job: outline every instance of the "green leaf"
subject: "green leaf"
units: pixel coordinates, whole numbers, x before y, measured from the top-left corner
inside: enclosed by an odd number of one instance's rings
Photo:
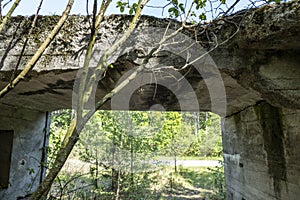
[[[170,14],[170,16],[175,17],[173,16],[178,17],[179,16],[179,12],[175,7],[171,7],[171,9],[170,7],[168,11]]]
[[[178,5],[180,6],[179,7],[182,12],[185,13],[185,8],[183,3],[182,3]]]
[[[192,17],[197,17],[196,13],[193,11],[191,14]]]
[[[175,8],[173,7],[169,8],[168,11],[169,13],[173,13]]]
[[[194,1],[196,4],[196,10],[199,10],[200,8],[204,8],[206,5],[207,0],[202,0],[204,1],[200,0],[196,0]],[[226,1],[224,0],[219,0],[222,1]]]
[[[132,15],[134,11],[132,7],[129,11],[129,14]]]
[[[138,5],[139,4],[135,3],[132,5],[132,7],[134,11],[135,12],[136,12]]]
[[[203,14],[199,15],[199,19],[204,20],[206,20],[206,16],[205,13],[201,13]]]
[[[176,5],[178,5],[178,0],[172,0],[172,3]]]
[[[121,7],[122,6],[122,2],[120,1],[117,2],[117,7]]]

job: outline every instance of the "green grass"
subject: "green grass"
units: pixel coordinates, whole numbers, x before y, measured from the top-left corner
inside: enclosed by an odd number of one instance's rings
[[[179,171],[180,176],[182,176],[184,180],[188,182],[195,187],[200,188],[211,190],[212,189],[211,187],[213,184],[211,177],[211,173],[208,168],[209,167],[190,167],[186,168],[180,168],[180,173]]]
[[[212,182],[211,175],[207,167],[190,167],[186,168],[180,167],[179,166],[178,173],[173,173],[174,169],[170,167],[169,169],[173,175],[173,181],[174,179],[173,188],[170,190],[170,184],[168,187],[170,191],[166,196],[167,196],[167,199],[201,199],[209,196],[213,194],[212,186]]]
[[[176,158],[178,159],[176,160],[223,160],[223,157],[204,157],[188,156],[180,156]],[[168,156],[158,156],[153,159],[162,160],[174,160],[174,157]]]
[[[174,167],[163,167],[155,171],[136,174],[134,174],[134,185],[131,185],[130,173],[127,173],[122,179],[122,186],[123,188],[120,194],[120,199],[135,199],[139,200],[146,199],[152,200],[159,199],[175,200],[204,199],[216,199],[211,197],[214,193],[214,185],[215,177],[212,172],[208,167],[186,167],[178,166],[178,172],[174,173]],[[100,169],[97,184],[98,182],[98,189],[92,184],[96,182],[91,175],[78,176],[78,171],[73,175],[69,172],[63,171],[60,175],[60,180],[56,182],[52,189],[57,194],[63,194],[61,199],[111,199],[114,194],[110,191],[111,177],[110,178],[111,170]],[[62,192],[60,190],[62,185],[67,184]],[[72,176],[77,176],[78,178],[72,180]]]

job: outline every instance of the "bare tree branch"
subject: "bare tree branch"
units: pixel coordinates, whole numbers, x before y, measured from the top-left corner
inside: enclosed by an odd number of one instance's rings
[[[4,97],[4,96],[16,86],[20,83],[19,82],[23,80],[24,78],[28,73],[28,72],[32,70],[36,63],[43,54],[44,52],[61,28],[66,20],[69,14],[74,2],[74,0],[69,0],[68,4],[67,4],[66,8],[58,22],[53,29],[44,42],[39,48],[33,56],[26,65],[20,74],[10,83],[5,86],[0,92],[0,98]]]
[[[0,20],[2,20],[2,0],[0,0]]]
[[[14,11],[19,4],[21,0],[16,0],[12,6],[9,11],[6,15],[2,21],[0,25],[0,33],[1,33],[8,20],[11,16]],[[5,6],[4,4],[3,8]]]
[[[30,35],[31,35],[35,27],[37,21],[38,15],[42,5],[43,1],[44,0],[40,0],[40,3],[37,9],[36,13],[32,22],[31,27],[29,31],[26,39],[24,43],[19,57],[17,63],[15,67],[15,69],[11,77],[10,86],[12,83],[12,82],[14,79],[16,75],[18,68],[20,64],[28,43]]]
[[[233,8],[234,10],[234,8],[237,4],[237,2],[238,4],[240,0],[236,0],[227,10],[222,16],[223,17],[227,15]]]
[[[78,117],[78,112],[81,116],[82,112],[79,108],[84,104],[79,104],[77,109],[66,134],[61,147],[57,154],[57,156],[55,160],[52,168],[49,172],[44,180],[39,186],[36,192],[32,195],[31,199],[34,200],[45,199],[49,191],[54,180],[63,166],[66,160],[79,138],[80,133],[82,130],[85,124],[88,120],[84,123],[80,123],[80,126],[78,126],[78,122],[82,122],[81,117],[82,116]],[[107,57],[111,54],[124,43],[136,26],[141,14],[141,12],[144,6],[149,0],[139,1],[135,16],[133,18],[128,28],[125,32],[123,37],[114,44],[110,50],[106,52],[104,57],[101,59],[104,63]],[[96,33],[91,40],[88,48],[90,52],[87,52],[87,56],[85,62],[84,68],[88,68],[91,56],[92,48],[94,46],[94,42],[96,38]],[[84,87],[80,86],[84,89],[79,91],[79,97],[81,102],[85,93],[85,88],[86,80],[82,78],[80,83],[84,83]],[[104,13],[100,13],[97,18],[95,27],[98,28],[98,24],[102,19]],[[106,11],[104,3],[102,6],[101,12]],[[91,116],[96,112],[93,110],[90,116]],[[103,63],[100,65],[103,66]]]
[[[80,78],[79,94],[83,94],[78,96],[77,108],[76,110],[77,114],[81,119],[84,103],[84,95],[83,95],[86,88],[87,76],[90,62],[93,50],[98,32],[99,27],[104,18],[104,15],[108,7],[112,1],[113,0],[109,0],[107,1],[102,1],[102,3],[98,14],[96,18],[95,17],[96,10],[95,9],[95,1],[94,3],[94,7],[93,14],[94,12],[93,23],[91,33],[91,38],[89,42],[87,50],[85,56],[83,71]]]

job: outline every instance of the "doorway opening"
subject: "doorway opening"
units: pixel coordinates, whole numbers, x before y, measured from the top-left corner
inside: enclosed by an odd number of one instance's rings
[[[62,196],[66,198],[70,195],[80,196],[108,198],[112,197],[141,199],[145,197],[174,199],[183,198],[187,199],[212,197],[216,199],[225,199],[225,188],[222,146],[221,119],[218,115],[208,112],[185,112],[131,111],[98,111],[85,127],[76,146],[61,172],[51,191],[52,196]],[[65,134],[71,119],[72,110],[60,110],[52,113],[52,117],[48,163],[51,167],[52,162]]]

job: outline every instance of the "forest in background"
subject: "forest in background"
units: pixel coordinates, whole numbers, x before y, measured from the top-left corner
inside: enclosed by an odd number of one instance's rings
[[[225,199],[225,187],[223,169],[222,165],[213,168],[205,167],[183,167],[177,164],[178,160],[222,160],[221,118],[217,115],[209,112],[168,112],[146,111],[97,111],[85,127],[78,142],[69,158],[70,162],[60,173],[51,189],[51,196],[55,199],[88,199],[92,198],[99,199],[193,199],[197,198],[216,199]],[[47,166],[51,167],[55,158],[55,154],[60,147],[72,117],[72,110],[61,110],[52,112]],[[172,160],[172,166],[165,164],[165,160]]]

